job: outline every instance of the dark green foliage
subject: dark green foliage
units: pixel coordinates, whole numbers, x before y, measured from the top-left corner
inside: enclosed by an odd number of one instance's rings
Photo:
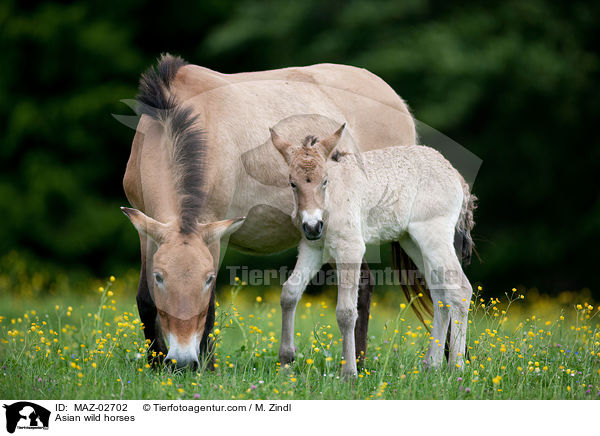
[[[539,0],[493,2],[381,1],[210,1],[177,3],[125,0],[109,7],[98,1],[64,4],[45,1],[34,5],[8,0],[0,5],[0,215],[0,252],[17,249],[68,269],[89,269],[100,275],[136,265],[139,251],[136,234],[116,206],[127,204],[120,185],[134,132],[114,120],[111,113],[132,114],[119,100],[134,98],[140,74],[165,50],[182,56],[188,61],[225,72],[255,70],[333,61],[365,67],[384,78],[410,105],[416,118],[450,136],[484,160],[473,191],[481,199],[473,235],[482,264],[476,258],[468,270],[469,276],[499,290],[518,284],[541,287],[546,291],[600,286],[600,280],[595,273],[595,249],[599,246],[600,202],[596,170],[600,155],[595,129],[600,93],[598,78],[600,63],[596,38],[598,3]]]

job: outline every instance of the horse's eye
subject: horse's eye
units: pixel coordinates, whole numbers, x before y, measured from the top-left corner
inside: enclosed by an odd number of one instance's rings
[[[214,273],[210,273],[207,278],[205,284],[205,286],[209,286],[211,284],[215,277],[215,275]]]
[[[296,185],[292,182],[290,180],[290,186],[294,189],[296,189]]]
[[[154,272],[154,277],[157,284],[162,286],[164,282],[163,276],[158,272],[156,272],[155,274]]]
[[[329,180],[325,179],[322,184],[323,188],[324,187],[327,185],[328,181]]]

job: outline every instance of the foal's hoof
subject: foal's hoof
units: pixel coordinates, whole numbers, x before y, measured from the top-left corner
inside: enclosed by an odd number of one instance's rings
[[[295,354],[293,350],[280,350],[279,355],[279,356],[281,367],[290,364],[294,361],[295,357]]]
[[[344,381],[352,381],[356,379],[357,379],[357,372],[355,371],[342,371],[341,378]]]

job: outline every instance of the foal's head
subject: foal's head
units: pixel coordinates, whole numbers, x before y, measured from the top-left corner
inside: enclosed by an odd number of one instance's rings
[[[275,131],[271,128],[271,138],[274,145],[284,158],[289,168],[289,182],[294,192],[295,206],[294,215],[300,214],[302,225],[302,230],[307,239],[312,240],[318,239],[322,236],[323,228],[323,210],[328,180],[327,175],[326,163],[341,138],[345,125],[344,123],[338,130],[328,137],[320,140],[313,136],[308,136],[298,145],[293,145],[279,136]]]
[[[153,269],[147,271],[147,284],[154,301],[162,331],[170,343],[166,361],[175,361],[178,368],[189,365],[197,366],[198,362],[199,345],[205,332],[205,327],[209,310],[216,277],[216,262],[208,248],[214,243],[219,243],[220,238],[238,229],[243,224],[244,218],[226,220],[203,224],[198,223],[192,232],[182,232],[177,222],[162,223],[157,221],[138,210],[129,208],[121,208],[141,235],[147,238],[156,245],[156,250],[150,262],[144,267]]]

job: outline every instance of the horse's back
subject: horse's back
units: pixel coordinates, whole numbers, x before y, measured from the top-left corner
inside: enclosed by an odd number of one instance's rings
[[[246,82],[266,80],[292,81],[310,83],[321,87],[338,89],[353,93],[374,100],[403,112],[408,112],[406,104],[393,90],[386,82],[376,75],[365,69],[347,65],[326,63],[301,67],[291,67],[253,72],[246,72],[230,74],[222,73],[201,66],[189,64],[179,69],[172,85],[176,94],[183,101],[205,92],[224,86]]]
[[[416,143],[416,131],[414,121],[407,105],[386,82],[366,69],[351,66],[325,63],[302,67],[291,67],[272,70],[226,74],[196,65],[187,65],[179,69],[172,84],[172,90],[179,100],[197,102],[202,100],[202,95],[217,95],[225,97],[211,99],[209,104],[222,106],[219,112],[225,114],[239,110],[247,105],[255,113],[260,125],[261,113],[272,112],[274,108],[280,108],[282,117],[309,112],[332,117],[340,122],[347,121],[363,151],[394,145],[410,145]],[[261,104],[269,106],[256,108]],[[200,113],[207,108],[199,108]]]

